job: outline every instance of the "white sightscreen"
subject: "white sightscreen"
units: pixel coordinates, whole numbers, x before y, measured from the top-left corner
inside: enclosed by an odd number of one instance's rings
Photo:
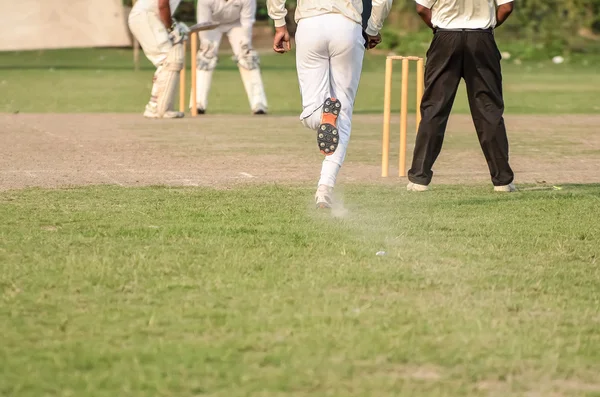
[[[0,0],[0,51],[87,47],[118,47],[131,45],[131,40],[126,22],[125,10],[120,0]]]

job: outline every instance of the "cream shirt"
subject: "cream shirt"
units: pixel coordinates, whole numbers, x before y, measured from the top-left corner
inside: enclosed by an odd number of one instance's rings
[[[137,1],[132,10],[133,11],[141,11],[159,13],[159,0],[137,0]],[[170,8],[172,16],[175,12],[175,11],[181,2],[181,0],[169,0]]]
[[[255,22],[256,6],[256,0],[198,0],[197,7],[197,17],[198,23],[208,21],[214,21],[223,24],[227,24],[239,21],[241,26],[251,29]]]
[[[363,9],[362,0],[298,0],[295,15],[295,21],[297,22],[301,19],[331,13],[336,13],[341,14],[359,24],[362,24],[362,13]],[[372,12],[366,29],[366,33],[372,36],[377,35],[383,26],[383,22],[387,17],[390,11],[392,4],[392,0],[372,0]],[[268,15],[273,19],[276,27],[284,26],[287,13],[285,6],[285,0],[267,0]]]
[[[494,28],[496,24],[496,6],[510,2],[514,0],[416,0],[417,3],[432,10],[432,23],[434,27],[445,29],[481,29]]]

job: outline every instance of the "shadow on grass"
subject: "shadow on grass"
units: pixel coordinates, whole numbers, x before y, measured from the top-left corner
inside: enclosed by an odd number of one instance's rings
[[[532,185],[526,184],[520,189],[518,185],[519,191],[540,191],[547,190],[556,191],[589,190],[594,189],[600,191],[600,182],[595,182],[593,183],[575,183],[571,184],[567,183],[560,183],[552,185],[542,184],[544,185]]]

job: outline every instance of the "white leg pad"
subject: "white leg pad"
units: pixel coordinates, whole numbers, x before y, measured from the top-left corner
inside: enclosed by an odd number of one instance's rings
[[[206,110],[208,105],[208,96],[210,89],[211,85],[212,77],[214,70],[213,69],[209,70],[197,70],[196,81],[196,105],[198,109]],[[190,104],[192,97],[193,93],[190,93]]]
[[[159,117],[163,117],[166,112],[172,109],[174,96],[179,80],[179,73],[183,66],[184,50],[183,45],[179,44],[171,48],[164,63],[158,67],[154,77],[154,83],[152,91],[152,99],[156,104],[156,112]]]
[[[239,70],[250,105],[253,112],[260,110],[267,111],[268,105],[259,67],[249,70],[239,65]]]
[[[218,51],[222,34],[218,29],[213,31],[199,32],[200,42],[200,47],[196,54],[197,65],[196,72],[196,105],[198,109],[206,110],[208,103],[208,96],[210,89],[213,74],[218,62]],[[190,92],[190,108],[193,98],[193,92]]]

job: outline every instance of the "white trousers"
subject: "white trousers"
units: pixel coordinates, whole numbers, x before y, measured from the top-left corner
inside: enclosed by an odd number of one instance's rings
[[[198,64],[196,98],[197,106],[202,109],[207,109],[208,105],[208,95],[210,91],[214,67],[212,64],[210,68],[202,68],[202,58],[207,59],[215,59],[215,65],[219,49],[223,35],[227,35],[231,47],[235,57],[237,58],[241,52],[244,45],[251,45],[252,33],[240,25],[239,21],[221,25],[215,29],[207,31],[202,31],[198,33],[200,45],[198,52],[199,59]],[[198,19],[198,23],[206,21]],[[200,6],[197,11],[200,13]]]
[[[344,161],[351,133],[353,107],[360,79],[365,48],[361,25],[339,14],[331,13],[299,20],[295,37],[296,43],[296,63],[303,109],[300,119],[307,128],[317,130],[321,120],[321,108],[326,98],[331,97],[337,98],[341,103],[342,109],[337,121],[340,141],[334,155],[326,156],[323,162],[319,183],[333,188],[338,173]]]
[[[198,1],[197,6],[197,23],[210,21],[221,22],[220,26],[213,30],[198,32],[200,47],[197,54],[198,62],[196,93],[196,103],[199,108],[206,109],[208,105],[208,96],[211,84],[213,71],[216,65],[219,49],[223,35],[227,35],[230,44],[236,61],[247,56],[249,50],[252,50],[252,26],[243,26],[240,20],[219,20],[219,16],[214,16],[211,8],[206,2]],[[256,65],[255,69],[249,70],[239,65],[240,73],[252,111],[262,110],[266,111],[268,106],[261,74],[260,67]]]
[[[179,73],[167,67],[169,55],[173,50],[176,50],[170,40],[167,30],[157,14],[152,12],[142,11],[130,12],[128,23],[131,32],[138,41],[144,53],[150,62],[157,68],[154,74],[150,100],[148,104],[151,108],[156,108],[161,115],[167,110],[172,110],[174,93],[179,77]],[[175,60],[171,58],[171,63]]]
[[[128,22],[131,32],[138,41],[145,55],[149,60],[156,67],[160,66],[166,59],[168,54],[172,47],[172,43],[170,42],[167,30],[157,14],[150,12],[140,12],[134,13],[130,13]]]

